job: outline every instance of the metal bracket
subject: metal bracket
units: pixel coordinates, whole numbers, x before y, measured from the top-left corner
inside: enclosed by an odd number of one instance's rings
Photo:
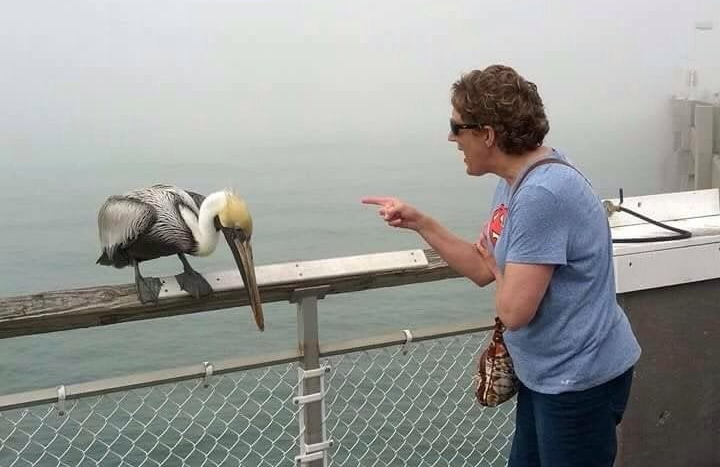
[[[305,443],[305,421],[304,410],[299,410],[299,426],[300,454],[295,456],[295,465],[300,466],[315,461],[322,460],[323,465],[327,465],[327,450],[334,445],[334,441],[327,438],[327,431],[325,422],[326,416],[326,412],[325,397],[327,393],[325,381],[325,375],[330,372],[331,366],[326,360],[319,368],[307,370],[298,367],[298,395],[293,398],[293,404],[300,406],[313,402],[320,402],[321,405],[322,441],[312,444]],[[320,378],[320,392],[311,394],[303,394],[304,381],[311,378]]]
[[[402,354],[405,355],[408,353],[409,349],[408,348],[410,343],[411,345],[413,338],[412,334],[410,330],[403,330],[402,332],[404,333],[405,337],[405,343],[403,343],[401,350]]]
[[[295,304],[299,302],[306,298],[313,297],[319,299],[323,299],[331,287],[328,285],[322,285],[318,286],[304,288],[294,289],[288,302]]]
[[[214,367],[212,364],[206,361],[207,362],[203,362],[203,364],[205,368],[205,375],[203,379],[203,387],[206,388],[209,386],[209,380],[212,375],[213,375]]]
[[[65,412],[66,390],[64,385],[57,386],[58,401],[57,403],[58,415],[61,416],[65,415],[66,411]]]

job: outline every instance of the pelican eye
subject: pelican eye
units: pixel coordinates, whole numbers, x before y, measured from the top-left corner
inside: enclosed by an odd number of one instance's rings
[[[222,229],[229,235],[233,238],[238,240],[243,241],[249,240],[249,237],[242,228],[236,227],[223,227]]]

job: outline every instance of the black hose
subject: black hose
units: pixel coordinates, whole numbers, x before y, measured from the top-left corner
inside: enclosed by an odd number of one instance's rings
[[[677,233],[677,235],[660,236],[650,237],[628,238],[612,239],[612,243],[641,243],[680,240],[690,238],[693,234],[686,230],[671,226],[655,220],[622,206],[623,198],[623,190],[620,188],[620,202],[616,209],[625,212],[649,223],[657,226]]]

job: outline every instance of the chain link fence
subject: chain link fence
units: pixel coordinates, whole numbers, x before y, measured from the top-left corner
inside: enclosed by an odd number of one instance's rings
[[[57,404],[33,405],[0,413],[0,467],[62,467],[249,466],[271,466],[294,465],[294,457],[298,452],[298,406],[292,403],[298,384],[295,362],[212,376],[206,387],[202,379],[154,386],[65,401],[65,413],[60,416]],[[489,334],[483,332],[351,353],[325,358],[331,366],[326,399],[328,436],[336,442],[329,452],[330,466],[505,466],[513,428],[514,400],[494,409],[482,409],[473,399],[471,385],[476,356]]]
[[[241,465],[270,467],[292,464],[297,439],[296,408],[288,402],[294,393],[297,382],[295,365],[290,364],[210,377],[206,388],[202,380],[188,381],[66,401],[64,414],[60,415],[58,405],[38,406],[6,412],[0,415],[0,465],[4,467],[57,466],[69,467],[122,466],[236,466]]]
[[[476,355],[491,334],[484,332],[412,343],[405,347],[391,347],[342,355],[328,360],[332,367],[328,392],[328,419],[329,431],[336,442],[329,466],[502,466],[506,465],[514,424],[513,413],[515,399],[497,408],[483,409],[473,398],[471,375],[475,368]]]

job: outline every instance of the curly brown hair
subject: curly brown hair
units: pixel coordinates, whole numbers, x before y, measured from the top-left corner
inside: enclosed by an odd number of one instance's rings
[[[506,153],[513,155],[521,155],[542,145],[544,138],[549,130],[549,123],[540,97],[535,84],[526,80],[511,67],[502,65],[492,65],[482,70],[474,70],[464,75],[452,85],[451,104],[466,123],[475,123],[492,127],[496,134],[498,147]]]

